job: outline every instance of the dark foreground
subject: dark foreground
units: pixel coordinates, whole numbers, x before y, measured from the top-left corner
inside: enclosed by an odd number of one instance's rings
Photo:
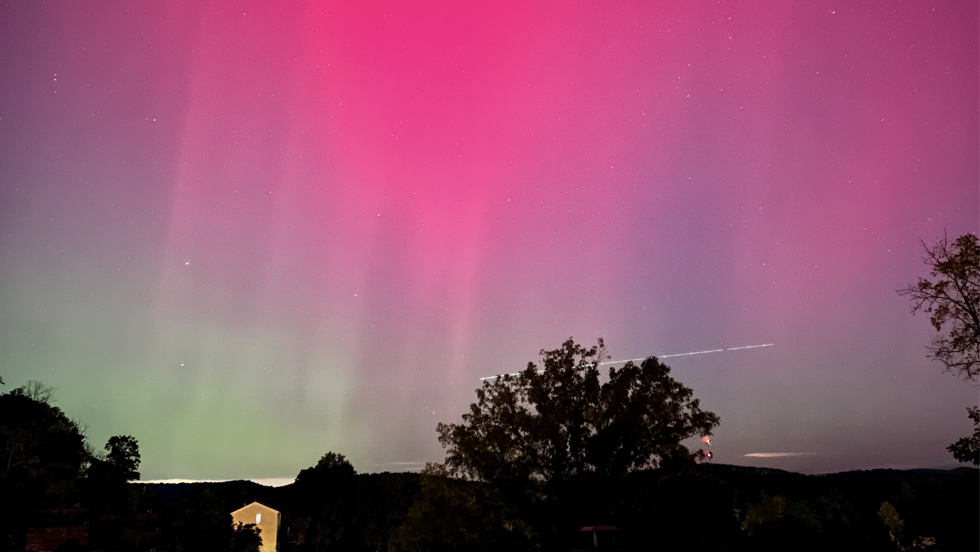
[[[589,550],[596,544],[607,550],[909,550],[980,551],[980,483],[977,469],[935,470],[877,470],[810,476],[775,470],[719,465],[696,465],[674,470],[654,470],[632,473],[618,488],[584,489],[580,500],[544,511],[522,511],[520,505],[499,503],[479,485],[418,474],[356,474],[351,471],[305,469],[295,483],[278,489],[247,482],[176,484],[132,484],[132,496],[113,513],[93,519],[83,510],[41,512],[35,526],[84,526],[89,536],[83,550],[255,550],[253,540],[229,530],[230,512],[256,500],[282,512],[278,546],[282,552],[342,550]],[[579,531],[587,526],[618,530]]]

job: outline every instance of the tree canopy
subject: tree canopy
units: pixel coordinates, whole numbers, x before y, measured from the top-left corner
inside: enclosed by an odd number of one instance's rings
[[[588,350],[569,339],[558,350],[542,351],[542,367],[529,362],[525,370],[516,375],[504,375],[484,382],[477,392],[477,400],[463,416],[461,424],[438,424],[439,441],[447,451],[445,466],[453,475],[491,483],[542,484],[547,488],[578,477],[618,477],[636,469],[654,467],[665,458],[691,455],[680,442],[692,436],[709,435],[720,419],[714,414],[701,409],[691,390],[670,377],[670,368],[651,356],[638,365],[628,362],[619,369],[611,368],[605,381],[600,376],[600,362],[608,358],[603,340]]]
[[[106,459],[111,465],[117,469],[121,477],[125,480],[138,480],[140,476],[138,469],[141,461],[137,439],[131,436],[112,436],[105,445],[106,455]]]
[[[933,357],[943,363],[946,370],[969,380],[976,381],[980,376],[980,247],[977,236],[973,234],[964,234],[951,243],[945,235],[932,249],[923,244],[926,251],[925,264],[930,267],[930,274],[936,281],[920,278],[917,283],[897,291],[901,295],[911,297],[913,314],[920,311],[931,314],[931,324],[940,333],[928,347]],[[958,461],[980,465],[980,408],[968,408],[968,414],[974,424],[973,436],[962,438],[947,448]]]
[[[84,437],[77,423],[73,421],[59,408],[49,404],[50,395],[42,385],[34,383],[0,395],[0,498],[0,549],[23,548],[24,533],[36,508],[60,505],[77,497],[76,486],[88,457]]]
[[[972,435],[961,438],[947,448],[958,462],[971,463],[975,465],[980,465],[980,407],[968,408],[968,415],[974,424],[974,431]]]
[[[933,357],[943,363],[947,370],[970,380],[976,380],[980,374],[980,246],[976,235],[964,234],[951,243],[945,236],[932,248],[922,244],[926,251],[924,262],[930,269],[930,275],[935,281],[923,278],[903,289],[898,290],[898,294],[911,297],[913,314],[920,311],[930,314],[933,327],[940,332],[947,331],[934,338],[929,348]]]
[[[114,436],[109,439],[104,448],[106,453],[94,453],[90,455],[86,472],[86,478],[93,486],[102,488],[107,487],[124,488],[128,481],[137,480],[141,477],[138,468],[141,462],[137,439],[130,436]]]
[[[40,501],[62,500],[80,475],[87,458],[83,434],[77,423],[68,418],[60,408],[50,405],[47,401],[34,399],[22,387],[0,396],[0,489],[21,489]]]

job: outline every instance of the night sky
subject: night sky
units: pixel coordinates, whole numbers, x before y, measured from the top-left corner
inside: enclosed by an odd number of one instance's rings
[[[972,430],[965,408],[977,402],[978,387],[945,373],[924,349],[936,332],[895,290],[927,274],[921,241],[979,231],[978,3],[937,1],[801,2],[502,2],[66,2],[8,2],[0,10],[0,371],[8,391],[33,378],[58,388],[56,404],[82,423],[96,448],[112,435],[129,434],[140,440],[143,478],[290,478],[328,451],[343,453],[362,472],[415,469],[444,457],[434,426],[460,420],[482,376],[518,370],[570,337],[588,346],[603,336],[616,360],[768,343],[775,346],[665,359],[675,376],[722,419],[711,440],[716,462],[815,472],[956,465],[944,447]]]

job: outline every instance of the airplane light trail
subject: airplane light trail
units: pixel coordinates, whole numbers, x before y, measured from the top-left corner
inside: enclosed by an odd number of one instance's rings
[[[760,458],[775,458],[790,457],[813,456],[817,455],[819,453],[807,452],[757,452],[742,455],[745,457]]]
[[[719,349],[708,350],[662,355],[651,355],[659,359],[715,353],[729,351],[735,351],[774,346],[774,343],[769,343],[765,344],[761,344]],[[630,362],[640,362],[650,357],[610,361],[598,363],[600,366]],[[484,381],[498,378],[500,375],[481,377],[479,381]],[[520,372],[507,374],[508,375],[515,376],[520,374]],[[537,370],[537,373],[543,373],[545,370]]]

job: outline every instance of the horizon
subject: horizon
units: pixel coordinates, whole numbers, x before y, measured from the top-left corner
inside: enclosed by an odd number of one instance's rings
[[[955,463],[945,447],[973,431],[966,409],[977,404],[977,390],[926,356],[936,330],[895,291],[929,274],[922,245],[980,230],[980,7],[975,3],[718,3],[571,2],[466,4],[437,0],[342,5],[196,2],[181,0],[157,4],[10,3],[0,11],[0,364],[6,392],[34,379],[59,389],[57,406],[84,425],[96,450],[113,434],[136,437],[148,479],[263,479],[311,466],[328,450],[343,453],[357,468],[443,461],[435,425],[460,421],[483,377],[520,370],[570,337],[587,347],[604,338],[615,360],[664,354],[673,376],[722,421],[710,437],[715,460],[806,473]]]
[[[885,470],[886,471],[950,471],[964,469],[978,470],[977,467],[953,462],[953,463],[928,467],[892,467],[888,466],[866,469],[816,473],[807,473],[795,472],[775,467],[768,467],[738,464],[728,464],[716,463],[713,465],[764,470],[775,470],[809,476],[816,476],[858,472]],[[141,480],[130,481],[130,483],[147,484],[184,484],[207,483],[222,483],[246,481],[269,487],[282,487],[296,482],[294,477],[249,478],[239,479],[199,479],[195,480],[178,478],[165,479]],[[386,470],[382,471],[356,472],[358,475],[369,475],[391,473],[411,473],[418,474],[421,468],[409,470],[399,471]]]

